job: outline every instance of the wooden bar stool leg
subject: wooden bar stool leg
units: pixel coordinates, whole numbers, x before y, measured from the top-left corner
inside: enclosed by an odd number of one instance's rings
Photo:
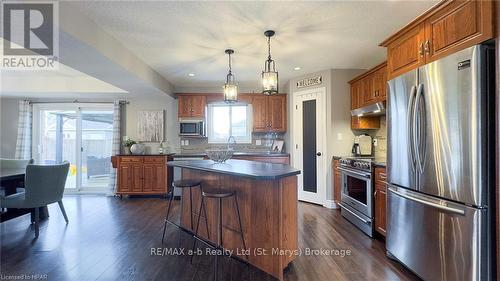
[[[191,231],[194,230],[193,224],[192,209],[192,189],[190,186],[189,190],[189,194],[190,204],[189,208],[190,214],[190,221]]]
[[[221,248],[222,248],[223,242],[223,229],[222,225],[223,221],[223,216],[222,211],[223,213],[222,206],[222,198],[219,198],[219,202],[218,206],[219,210],[219,219],[218,224],[219,230],[218,243],[218,247]]]
[[[205,206],[203,202],[203,195],[202,197],[202,202],[201,206],[204,214],[205,220],[206,224],[205,222],[206,227],[207,239],[210,240],[210,235],[208,227],[208,219]]]
[[[244,237],[241,220],[239,206],[237,198],[237,197],[236,193],[234,196],[236,207],[238,219],[239,224],[240,232],[241,237],[247,260],[250,258],[246,252],[246,244],[244,238]]]

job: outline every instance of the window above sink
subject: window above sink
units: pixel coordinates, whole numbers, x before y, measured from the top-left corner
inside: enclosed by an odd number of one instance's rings
[[[208,143],[226,143],[229,137],[233,136],[237,143],[252,143],[252,104],[238,104],[214,103],[212,104],[208,104],[207,109],[207,129]]]

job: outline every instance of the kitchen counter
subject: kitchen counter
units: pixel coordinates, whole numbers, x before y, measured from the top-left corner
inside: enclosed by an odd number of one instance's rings
[[[143,157],[154,156],[156,157],[161,156],[173,156],[176,154],[174,153],[167,153],[163,154],[118,154],[114,156],[145,156]]]
[[[277,153],[257,152],[236,152],[232,155],[237,156],[247,156],[266,157],[288,157],[290,153]],[[175,154],[174,157],[187,157],[185,158],[194,157],[205,157],[207,153],[203,153],[202,152],[198,153],[183,153]]]
[[[178,167],[182,169],[182,179],[201,180],[203,190],[219,189],[234,192],[235,196],[223,199],[223,246],[225,250],[233,251],[233,255],[246,261],[250,264],[275,277],[279,280],[283,280],[283,271],[296,257],[293,253],[298,251],[298,242],[297,209],[298,200],[297,175],[301,172],[286,164],[277,164],[243,160],[229,160],[224,164],[215,164],[210,160],[188,160],[184,161],[168,161],[167,166]],[[201,201],[199,188],[193,188],[190,195],[190,189],[183,188],[181,197],[183,209],[180,225],[184,229],[194,233],[198,219],[200,223],[198,236],[216,243],[217,235],[217,219],[218,201],[211,198],[204,198],[206,213],[200,212]],[[236,199],[238,203],[245,244],[249,254],[247,259],[243,252],[244,246],[239,231],[239,227],[237,218]],[[188,209],[191,201],[193,205],[193,210]],[[204,227],[206,221],[209,227]]]
[[[166,162],[168,166],[183,168],[186,168],[229,175],[245,177],[261,180],[273,180],[300,174],[300,171],[286,164],[279,164],[258,162],[254,161],[229,159],[226,163],[220,164],[215,163],[211,160],[197,160],[175,161]]]
[[[384,167],[385,169],[386,165],[386,162],[382,162],[374,161],[373,164],[375,167]]]

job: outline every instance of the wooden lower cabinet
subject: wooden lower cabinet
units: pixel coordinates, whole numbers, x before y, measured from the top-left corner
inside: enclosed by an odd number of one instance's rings
[[[375,201],[374,206],[375,204],[375,229],[376,231],[384,236],[386,235],[386,191],[386,185],[377,183],[375,185],[375,191],[374,195]]]
[[[384,236],[386,235],[386,204],[387,194],[386,173],[386,169],[382,167],[375,167],[375,186],[374,199],[374,221],[375,231]]]
[[[334,202],[338,204],[341,200],[341,173],[339,169],[340,165],[340,163],[338,159],[334,159],[333,162],[332,166],[333,170],[333,192]]]
[[[116,193],[119,195],[144,195],[165,194],[169,191],[167,187],[171,186],[173,175],[173,169],[166,166],[166,162],[173,160],[172,155],[143,155],[137,156],[133,155],[121,156],[112,156],[113,167],[117,169],[117,189]]]
[[[269,163],[282,164],[290,164],[290,159],[288,155],[286,156],[239,156],[237,155],[232,157],[232,159],[246,160],[253,161]]]

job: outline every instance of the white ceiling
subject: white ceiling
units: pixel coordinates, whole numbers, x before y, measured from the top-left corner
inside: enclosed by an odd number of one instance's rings
[[[227,72],[227,56],[223,53],[226,48],[235,48],[233,70],[240,85],[248,87],[257,87],[267,48],[263,32],[268,29],[276,29],[276,35],[272,41],[272,54],[276,62],[282,84],[293,77],[320,70],[332,68],[368,68],[385,60],[385,49],[377,46],[380,42],[439,1],[345,1],[323,2],[183,2],[151,2],[79,1],[69,4],[88,17],[162,75],[176,87],[212,87],[221,85]],[[196,77],[188,77],[187,73],[195,73]],[[292,70],[296,66],[303,68],[298,71]]]

